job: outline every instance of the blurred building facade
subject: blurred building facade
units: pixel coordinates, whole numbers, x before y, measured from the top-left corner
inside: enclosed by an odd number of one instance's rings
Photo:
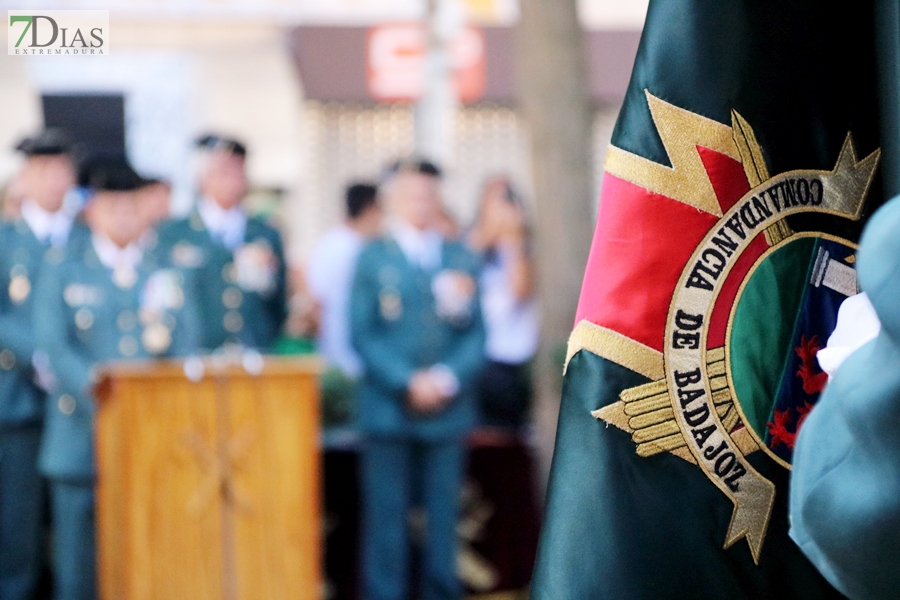
[[[112,53],[105,57],[0,57],[0,187],[14,174],[19,160],[10,149],[18,138],[42,125],[42,96],[111,94],[123,96],[126,146],[130,158],[141,172],[174,181],[174,211],[187,211],[194,193],[190,142],[197,133],[214,129],[245,139],[250,147],[249,172],[254,186],[282,198],[282,216],[293,259],[305,258],[319,234],[342,218],[341,191],[349,180],[376,178],[384,163],[415,149],[414,118],[411,104],[377,102],[367,88],[366,45],[371,26],[422,19],[425,0],[180,0],[108,0],[101,4],[92,0],[2,1],[3,8],[110,9]],[[485,88],[478,97],[459,107],[454,120],[454,140],[444,194],[452,213],[465,224],[473,217],[478,189],[485,177],[497,172],[509,173],[530,197],[527,134],[516,109],[513,26],[518,14],[517,0],[459,0],[469,22],[479,27],[484,41]],[[591,74],[589,83],[596,110],[594,124],[596,182],[600,181],[602,162],[639,40],[647,0],[582,0],[580,7]]]

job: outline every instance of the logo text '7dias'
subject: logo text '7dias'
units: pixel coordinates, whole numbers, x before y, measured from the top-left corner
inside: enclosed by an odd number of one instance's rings
[[[108,55],[110,51],[109,10],[35,10],[9,10],[7,22],[8,34],[8,54],[24,56],[38,55],[53,56],[78,55]]]

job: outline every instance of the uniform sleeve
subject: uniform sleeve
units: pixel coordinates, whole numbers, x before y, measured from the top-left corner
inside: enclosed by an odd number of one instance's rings
[[[895,566],[900,563],[900,495],[896,492],[900,478],[900,354],[881,337],[861,348],[845,361],[802,426],[793,456],[790,489],[791,536],[806,555],[832,585],[851,598],[860,599],[893,598],[900,587],[900,572]],[[876,372],[869,366],[883,364],[888,356],[894,361],[894,368]]]
[[[16,314],[9,292],[11,279],[9,265],[0,263],[0,351],[5,350],[11,351],[19,364],[31,364],[32,357],[35,350],[33,332],[29,321]],[[34,290],[31,290],[33,298]],[[5,229],[2,233],[6,233]]]
[[[63,300],[63,286],[61,274],[65,264],[51,266],[46,264],[38,281],[33,308],[34,336],[37,349],[45,353],[49,358],[50,366],[60,388],[77,394],[89,394],[95,381],[93,364],[75,351],[68,342],[68,324],[65,319],[66,312]]]
[[[391,394],[396,395],[404,394],[415,369],[402,355],[398,354],[389,339],[388,332],[381,321],[379,314],[379,290],[375,275],[376,271],[373,253],[364,249],[357,263],[350,300],[350,322],[352,343],[362,359],[367,377],[376,382]]]

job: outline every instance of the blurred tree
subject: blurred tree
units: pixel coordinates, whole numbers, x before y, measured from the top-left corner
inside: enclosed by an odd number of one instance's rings
[[[517,81],[520,105],[530,136],[531,164],[536,201],[537,278],[542,318],[542,338],[537,367],[537,390],[534,412],[545,474],[549,467],[555,433],[566,341],[573,327],[576,307],[593,230],[592,113],[587,86],[587,70],[576,0],[521,0],[521,15],[517,28]]]

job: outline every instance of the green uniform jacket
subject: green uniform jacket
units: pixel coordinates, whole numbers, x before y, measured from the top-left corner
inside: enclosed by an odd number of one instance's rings
[[[351,332],[353,345],[361,356],[365,370],[358,392],[358,426],[362,432],[376,435],[419,439],[428,441],[457,437],[465,434],[475,424],[476,412],[473,391],[474,380],[483,363],[485,336],[477,293],[472,300],[468,318],[453,322],[438,317],[432,286],[432,275],[409,263],[399,246],[391,237],[370,242],[359,255],[351,297]],[[407,384],[415,370],[429,367],[438,363],[448,366],[460,382],[460,391],[445,409],[435,415],[423,416],[412,414],[407,408]],[[442,251],[442,268],[465,271],[478,281],[478,259],[459,242],[445,242]]]
[[[52,248],[38,240],[24,220],[0,224],[0,429],[6,426],[18,426],[39,422],[43,419],[45,393],[36,384],[32,361],[35,349],[34,334],[31,317],[35,295],[33,288],[43,266],[45,253],[49,252],[48,260],[60,260],[64,252],[63,248]],[[82,224],[76,223],[69,234],[69,245],[80,245],[89,234]]]
[[[277,230],[257,218],[248,218],[243,246],[260,249],[250,256],[267,258],[273,262],[264,268],[251,262],[248,268],[235,259],[240,249],[233,253],[212,238],[198,212],[194,211],[188,217],[167,222],[159,228],[158,251],[168,254],[168,260],[174,265],[193,271],[194,293],[200,306],[201,347],[211,351],[231,342],[264,351],[271,349],[280,333],[287,314],[286,265],[281,238]],[[268,272],[259,287],[247,279],[248,270],[258,273]]]
[[[97,367],[104,361],[187,355],[197,350],[198,328],[194,300],[185,290],[185,273],[175,268],[162,268],[154,255],[147,253],[138,268],[136,281],[130,288],[121,288],[114,283],[110,272],[99,260],[90,240],[78,247],[71,247],[59,263],[45,263],[35,294],[34,318],[37,349],[48,356],[54,381],[47,399],[40,465],[46,475],[58,478],[87,478],[93,475],[93,418],[95,409],[92,391]]]

